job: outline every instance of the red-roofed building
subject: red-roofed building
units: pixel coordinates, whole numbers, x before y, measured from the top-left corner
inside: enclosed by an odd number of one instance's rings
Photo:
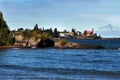
[[[89,36],[87,37],[91,36],[94,36],[94,29],[92,27],[92,30],[88,30],[84,31],[84,33],[80,36]]]

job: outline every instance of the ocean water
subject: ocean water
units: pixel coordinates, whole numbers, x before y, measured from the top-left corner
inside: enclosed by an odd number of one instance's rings
[[[120,50],[116,49],[117,50],[107,49],[100,50],[88,49],[58,49],[51,48],[47,49],[1,49],[0,52],[0,80],[120,80]]]

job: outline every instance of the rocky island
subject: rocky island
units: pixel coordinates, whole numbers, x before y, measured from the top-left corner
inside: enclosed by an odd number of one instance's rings
[[[91,38],[101,38],[99,37],[95,34],[93,32],[93,28],[92,31],[85,31],[84,34],[80,34],[80,32],[76,32],[75,29],[72,29],[71,33],[70,33],[65,30],[63,32],[59,32],[56,27],[53,31],[52,28],[48,29],[44,29],[38,28],[38,24],[35,25],[33,29],[34,30],[28,29],[19,28],[16,32],[16,30],[13,30],[11,31],[8,26],[5,20],[4,20],[2,12],[0,12],[0,48],[45,48],[50,47],[64,49],[103,49],[103,47],[99,45],[94,45],[82,44],[81,42],[81,44],[70,42],[64,41],[66,40],[62,38],[88,38],[86,39]],[[59,41],[53,40],[53,38],[55,38],[59,39]],[[82,37],[79,37],[79,35],[82,35]]]

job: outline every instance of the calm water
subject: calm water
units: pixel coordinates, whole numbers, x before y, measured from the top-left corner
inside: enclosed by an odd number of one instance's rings
[[[84,80],[107,80],[120,80],[120,50],[91,50],[83,49],[85,50],[74,49],[70,50],[70,49],[63,50],[59,49],[17,49],[19,50],[11,49],[7,49],[5,50],[0,50],[0,80],[42,80]]]
[[[95,40],[91,40],[87,39],[89,40],[85,39],[87,40],[81,39],[70,39],[67,41],[80,43],[89,44],[96,44],[101,45],[106,48],[109,49],[113,49],[120,48],[120,39],[118,40],[101,40],[97,39]]]

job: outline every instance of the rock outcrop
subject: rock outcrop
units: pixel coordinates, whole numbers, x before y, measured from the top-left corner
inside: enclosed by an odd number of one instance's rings
[[[14,46],[19,47],[26,47],[27,43],[26,45],[27,41],[28,40],[24,40],[24,37],[21,35],[15,35],[15,41]]]
[[[29,47],[37,47],[38,43],[41,42],[41,39],[35,40],[35,38],[31,38],[27,41],[26,46]]]
[[[55,48],[66,49],[103,49],[105,48],[99,45],[95,45],[87,44],[81,44],[70,42],[69,42],[66,44],[62,46],[60,43],[61,42],[56,42],[54,46]]]
[[[60,41],[56,42],[55,42],[52,40],[48,38],[49,39],[41,39],[35,40],[35,38],[25,39],[24,39],[22,35],[19,35],[15,37],[15,46],[20,47],[32,47],[30,48],[34,47],[39,48],[44,48],[51,47],[63,49],[103,49],[105,48],[99,45],[84,44],[80,44],[71,42],[66,42],[63,46],[63,43],[62,45]]]
[[[44,40],[40,40],[40,41],[37,45],[36,47],[39,48],[52,47],[54,47],[54,41],[50,39],[46,39]]]
[[[41,48],[50,47],[54,47],[54,41],[50,39],[37,39],[37,40],[33,37],[29,39],[23,39],[25,38],[21,35],[17,35],[16,37],[15,35],[15,46],[18,47],[32,47]]]

